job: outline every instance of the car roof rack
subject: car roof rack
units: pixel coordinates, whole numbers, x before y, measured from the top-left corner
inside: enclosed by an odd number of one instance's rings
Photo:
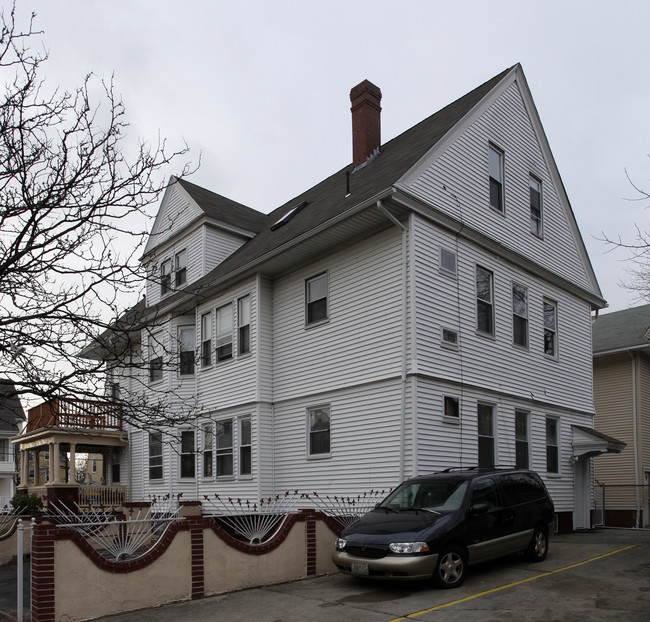
[[[515,465],[498,465],[484,466],[472,465],[474,466],[460,467],[451,467],[439,472],[442,473],[447,473],[457,471],[465,471],[488,472],[502,470],[513,470],[517,468]]]

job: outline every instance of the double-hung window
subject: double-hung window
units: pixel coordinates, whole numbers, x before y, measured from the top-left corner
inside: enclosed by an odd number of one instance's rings
[[[148,351],[149,361],[149,381],[153,383],[162,379],[163,363],[163,352],[162,335],[160,332],[149,337]]]
[[[500,212],[504,212],[504,197],[503,182],[504,178],[503,165],[503,152],[492,145],[489,145],[489,175],[490,205]]]
[[[528,347],[528,290],[526,287],[513,282],[512,292],[513,328],[513,343],[524,347]]]
[[[494,415],[494,406],[486,404],[479,404],[477,409],[478,419],[478,463],[479,467],[492,467],[495,463]]]
[[[233,476],[233,424],[231,419],[216,422],[216,473],[217,477],[229,477]]]
[[[175,272],[175,287],[179,287],[183,285],[187,282],[187,253],[185,249],[175,254],[174,266]]]
[[[238,315],[237,319],[238,327],[238,352],[240,355],[245,354],[250,352],[250,333],[251,307],[250,296],[248,295],[238,299]]]
[[[233,317],[232,304],[228,304],[216,310],[216,328],[217,332],[216,339],[216,358],[217,362],[232,358],[233,324]]]
[[[516,446],[515,450],[516,468],[529,469],[529,433],[528,426],[529,416],[528,412],[516,410],[515,413],[515,440]]]
[[[149,451],[149,479],[151,480],[163,478],[163,466],[162,433],[158,432],[153,432],[149,434],[149,441],[148,445]]]
[[[327,405],[322,407],[308,408],[308,452],[310,456],[322,456],[330,454],[330,434],[331,430],[330,409]]]
[[[168,259],[162,262],[160,268],[160,295],[163,296],[167,294],[171,289],[171,260]]]
[[[531,175],[529,178],[530,198],[530,206],[531,232],[541,238],[543,233],[542,224],[542,189],[541,182],[536,178]]]
[[[546,417],[546,441],[547,473],[559,474],[559,445],[558,420],[551,417]]]
[[[201,316],[201,363],[202,367],[206,367],[212,364],[212,313],[208,312]]]
[[[179,360],[179,371],[180,375],[193,375],[195,370],[195,330],[194,326],[187,326],[178,328]]]
[[[328,273],[321,274],[306,280],[305,286],[306,304],[306,324],[312,324],[324,320],[328,318]]]
[[[183,430],[181,433],[180,471],[180,478],[195,478],[195,465],[196,461],[195,456],[195,432],[192,430]]]
[[[239,474],[243,476],[251,475],[252,471],[252,446],[251,423],[251,417],[242,417],[239,421]]]
[[[212,477],[213,473],[213,461],[214,439],[214,430],[213,423],[203,424],[203,477]]]
[[[479,266],[476,266],[476,285],[477,307],[477,329],[482,332],[489,334],[494,334],[494,320],[493,297],[493,273]]]
[[[544,353],[551,357],[557,357],[557,304],[551,300],[544,299],[543,304],[544,341]]]

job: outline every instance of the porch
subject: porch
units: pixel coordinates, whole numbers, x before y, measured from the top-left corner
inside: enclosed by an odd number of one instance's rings
[[[126,499],[126,487],[120,484],[120,456],[122,449],[128,445],[127,436],[122,425],[122,407],[112,402],[55,399],[39,405],[29,410],[26,431],[11,441],[19,447],[19,492],[39,494],[45,501],[58,500],[67,503],[73,502],[83,506],[120,506]]]

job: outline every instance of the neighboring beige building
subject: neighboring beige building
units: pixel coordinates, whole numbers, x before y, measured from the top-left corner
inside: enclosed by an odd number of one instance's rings
[[[594,427],[600,432],[620,439],[627,447],[619,454],[608,454],[597,457],[595,461],[596,481],[610,485],[650,485],[650,304],[601,315],[593,323],[593,354],[595,418]]]

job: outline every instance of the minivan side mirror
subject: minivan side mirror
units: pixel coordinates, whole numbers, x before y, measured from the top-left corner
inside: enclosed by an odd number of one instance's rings
[[[483,514],[488,512],[489,508],[488,504],[484,503],[479,503],[472,505],[470,508],[470,515],[478,515]]]

